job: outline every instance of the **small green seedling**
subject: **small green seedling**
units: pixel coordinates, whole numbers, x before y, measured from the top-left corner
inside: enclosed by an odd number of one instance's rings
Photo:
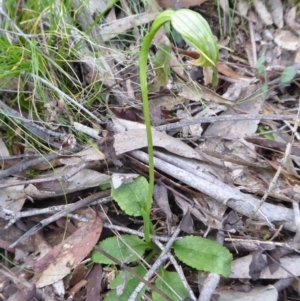
[[[279,80],[280,84],[284,84],[289,83],[293,80],[297,73],[297,70],[295,66],[290,66],[286,68],[285,69],[281,75]]]

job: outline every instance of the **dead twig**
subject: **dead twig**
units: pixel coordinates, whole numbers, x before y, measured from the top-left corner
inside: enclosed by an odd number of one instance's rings
[[[70,204],[67,208],[67,209],[61,211],[48,218],[43,220],[36,225],[28,231],[13,243],[10,247],[12,248],[14,247],[20,242],[24,239],[31,236],[49,224],[57,220],[62,217],[67,216],[68,216],[69,213],[74,211],[87,205],[90,204],[98,199],[104,198],[110,195],[110,190],[105,190],[107,191],[102,191],[94,194],[83,199],[73,204]],[[104,199],[104,203],[108,200]]]
[[[122,232],[127,233],[144,238],[144,232],[137,231],[132,229],[115,225],[110,224],[108,223],[104,223],[103,226],[105,228]],[[166,236],[151,236],[150,234],[150,238],[153,240],[165,242],[168,242],[170,239],[170,237]],[[177,238],[180,239],[180,238],[181,237]]]
[[[61,154],[57,153],[52,153],[54,154],[49,154],[36,159],[31,160],[24,162],[22,161],[16,164],[5,170],[1,171],[0,172],[0,180],[1,180],[9,176],[23,172],[39,164],[44,162],[48,162],[61,156]]]
[[[37,288],[33,285],[29,283],[24,279],[20,277],[18,278],[9,271],[9,272],[5,270],[4,269],[8,269],[1,264],[1,266],[4,268],[2,269],[0,269],[0,273],[5,276],[11,280],[16,284],[20,284],[24,286],[25,288],[30,289],[34,288],[35,292],[35,295],[41,300],[46,300],[50,298],[50,296],[47,296],[44,290]]]
[[[213,294],[220,280],[220,275],[219,275],[215,273],[209,273],[207,277],[204,282],[198,301],[210,301]],[[217,242],[223,245],[224,241],[224,232],[220,230],[219,229],[217,236]]]
[[[75,175],[80,171],[86,168],[92,162],[85,162],[78,166],[79,167],[73,169],[68,173],[61,176],[59,176],[44,178],[29,180],[22,181],[18,181],[3,183],[0,184],[0,188],[10,187],[14,186],[23,185],[33,184],[50,182],[51,181],[65,182],[66,181],[70,178]],[[23,165],[21,164],[25,162],[20,162],[18,166],[16,165],[15,165],[11,167],[19,168]],[[34,161],[30,163],[34,165],[27,167],[29,168],[34,166],[38,164],[34,164],[35,162],[36,161]],[[47,160],[44,157],[39,159]],[[13,172],[12,174],[19,173],[17,172]],[[1,178],[1,171],[0,173],[0,180]]]
[[[154,158],[155,167],[163,171],[173,177],[192,187],[213,198],[217,201],[227,205],[231,208],[244,215],[249,216],[253,210],[259,203],[258,199],[248,194],[243,193],[237,189],[228,185],[217,179],[205,179],[206,175],[204,173],[202,178],[185,170],[172,165],[158,158]],[[294,215],[293,210],[284,207],[280,207],[272,204],[264,203],[257,213],[255,217],[257,220],[264,221],[268,220],[269,222],[281,220],[284,228],[295,232],[296,228],[294,220]],[[148,163],[148,155],[141,151],[131,151],[130,154],[135,158],[143,162]]]
[[[230,121],[255,120],[294,120],[296,116],[288,115],[264,115],[260,114],[256,115],[248,115],[244,114],[246,115],[226,115],[215,117],[205,117],[197,118],[190,120],[184,120],[177,122],[164,125],[156,127],[157,132],[158,131],[168,131],[182,127],[196,124],[201,123],[212,123],[226,121]]]
[[[146,274],[143,279],[146,281],[149,281],[159,267],[160,266],[169,258],[168,254],[172,245],[179,234],[181,230],[180,231],[180,227],[178,227],[172,236],[169,240],[161,254],[153,264]],[[141,291],[146,283],[142,282],[135,288],[135,289],[128,299],[128,301],[135,301],[138,295]]]
[[[0,217],[4,219],[5,220],[9,220],[9,224],[4,228],[6,229],[18,220],[22,218],[44,214],[52,214],[56,212],[66,211],[69,212],[69,207],[73,204],[69,204],[65,205],[53,206],[47,208],[39,209],[32,209],[29,211],[16,212],[5,208],[1,208],[0,213]],[[99,201],[94,202],[90,205],[104,204],[102,203],[108,202],[112,200],[112,197],[105,197],[107,198],[103,198]],[[68,213],[68,217],[76,219],[84,222],[88,222],[88,220],[75,214],[72,214]]]

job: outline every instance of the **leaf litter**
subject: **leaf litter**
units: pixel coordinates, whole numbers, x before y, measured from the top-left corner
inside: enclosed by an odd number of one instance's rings
[[[86,6],[74,1],[72,5],[75,15],[60,11],[64,4],[58,2],[53,5],[54,13],[61,16],[56,33],[50,36],[47,26],[53,26],[50,13],[46,13],[38,20],[39,28],[30,29],[30,22],[21,3],[14,12],[0,10],[9,27],[1,26],[6,35],[2,37],[4,47],[36,47],[39,54],[48,53],[49,61],[43,54],[38,59],[48,64],[49,74],[27,66],[27,55],[15,65],[16,73],[9,73],[11,66],[4,65],[1,80],[1,130],[0,149],[1,157],[0,208],[2,261],[0,271],[3,300],[21,300],[24,291],[33,299],[49,300],[51,295],[57,300],[93,300],[131,297],[142,278],[152,291],[144,289],[138,296],[160,300],[165,294],[173,299],[209,300],[213,292],[219,294],[219,300],[242,300],[245,293],[253,299],[276,300],[287,294],[291,298],[299,298],[299,244],[299,136],[298,129],[299,107],[299,26],[298,5],[281,1],[238,1],[235,8],[227,0],[215,5],[207,1],[161,1],[147,6],[141,2],[120,1],[118,6],[102,1]],[[199,58],[199,54],[178,38],[172,28],[165,27],[156,34],[149,61],[148,72],[156,180],[151,216],[156,232],[153,242],[167,253],[151,276],[144,271],[157,263],[151,260],[142,269],[140,263],[147,246],[143,240],[141,215],[147,184],[147,142],[141,106],[137,58],[142,37],[161,9],[172,8],[175,3],[176,9],[187,7],[201,13],[209,23],[221,46],[218,66],[219,80],[216,88],[211,87],[210,70],[190,65],[190,60]],[[204,266],[197,261],[198,254],[212,248],[209,244],[199,247],[190,238],[194,236],[206,236],[229,249],[225,259],[217,254],[215,263],[221,266],[234,257],[230,271],[226,266],[221,273],[211,267],[208,259]],[[112,277],[107,261],[96,261],[91,254],[97,244],[102,245],[108,238],[113,240],[112,246],[125,246],[122,262],[117,268],[119,278]],[[133,240],[139,236],[141,251],[131,260],[123,233]],[[57,53],[47,44],[51,39],[57,49],[67,51],[59,62]],[[201,289],[199,276],[190,266],[206,272]],[[134,284],[123,265],[137,272]],[[174,253],[161,244],[172,241]],[[176,244],[193,252],[190,259],[187,250],[176,249]],[[220,283],[214,271],[226,277]],[[198,289],[191,285],[196,278],[199,283]],[[177,230],[181,239],[171,237]],[[10,297],[9,282],[14,290]],[[205,297],[207,288],[212,292]],[[250,114],[256,119],[246,119]],[[27,20],[23,23],[16,16]],[[163,268],[165,259],[169,263]]]

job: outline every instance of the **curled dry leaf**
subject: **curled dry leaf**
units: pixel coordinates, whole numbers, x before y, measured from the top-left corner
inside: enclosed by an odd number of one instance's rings
[[[196,232],[194,228],[194,223],[190,212],[188,210],[185,215],[184,215],[180,224],[180,229],[185,232],[190,234],[194,234]]]
[[[229,232],[234,233],[238,230],[243,226],[243,223],[239,216],[238,216],[236,212],[232,211],[223,219],[222,225],[224,230]]]
[[[183,212],[183,215],[185,215],[189,212],[197,219],[202,222],[206,225],[208,225],[209,221],[208,217],[203,214],[194,206],[189,203],[184,199],[178,195],[179,194],[174,193],[174,197],[177,204]]]
[[[158,182],[154,187],[154,199],[157,204],[159,207],[165,214],[168,220],[171,220],[172,218],[172,213],[169,204],[167,189],[162,183]]]
[[[263,256],[262,251],[260,250],[256,250],[256,251],[252,253],[252,258],[251,262],[249,266],[249,275],[250,275],[252,280],[258,280],[261,272],[264,268],[268,265],[267,262]]]

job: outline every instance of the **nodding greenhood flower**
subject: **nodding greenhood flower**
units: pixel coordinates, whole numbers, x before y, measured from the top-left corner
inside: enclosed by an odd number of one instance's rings
[[[157,17],[152,26],[152,29],[156,30],[162,25],[167,22],[170,21],[173,27],[183,38],[188,44],[200,52],[200,57],[196,60],[191,61],[192,65],[203,66],[208,66],[212,67],[215,74],[215,82],[216,80],[216,70],[215,66],[219,58],[219,49],[215,39],[209,26],[206,20],[199,14],[195,12],[188,9],[181,9],[176,11],[168,10],[163,12]]]
[[[198,50],[202,55],[193,63],[200,66],[214,66],[219,59],[219,49],[217,45],[216,41],[209,26],[207,22],[200,14],[190,10],[186,9],[182,9],[174,12],[171,16],[171,23],[173,27],[183,38],[188,44]]]

